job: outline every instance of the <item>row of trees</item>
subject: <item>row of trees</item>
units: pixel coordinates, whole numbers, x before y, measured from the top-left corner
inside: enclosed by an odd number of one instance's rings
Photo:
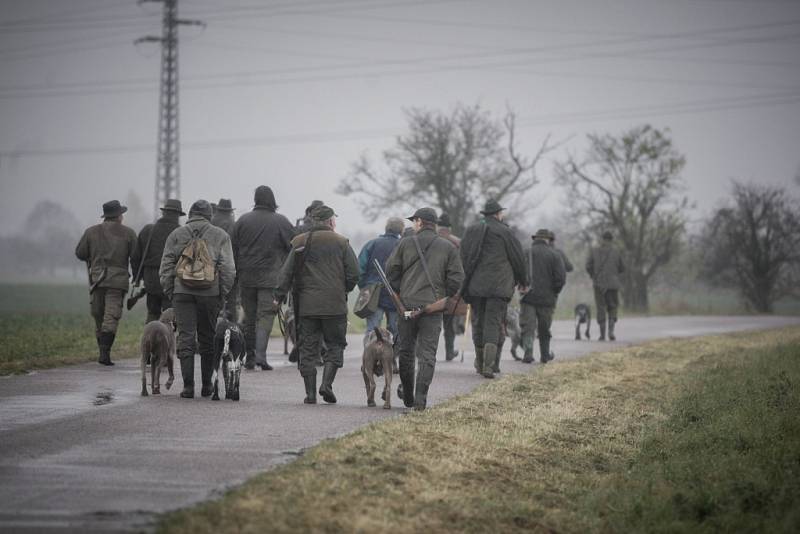
[[[606,229],[616,234],[628,268],[622,293],[626,308],[637,311],[649,310],[648,292],[655,277],[691,244],[701,278],[716,286],[737,288],[752,310],[771,313],[775,300],[796,291],[800,261],[800,215],[796,204],[783,189],[733,182],[730,199],[707,219],[697,237],[687,235],[689,203],[682,173],[687,160],[674,146],[669,131],[642,125],[619,135],[589,134],[587,151],[581,156],[570,154],[555,163],[556,182],[567,194],[566,213],[580,230],[580,239],[589,244]],[[511,110],[499,121],[478,107],[457,106],[449,113],[418,109],[407,110],[409,132],[398,138],[394,147],[383,152],[381,165],[363,156],[353,164],[350,174],[340,182],[337,193],[353,196],[371,220],[389,211],[395,212],[399,201],[414,207],[427,204],[449,213],[455,233],[462,233],[486,199],[493,198],[516,209],[511,210],[516,217],[525,216],[525,206],[533,205],[531,191],[539,182],[536,170],[544,155],[558,146],[546,138],[532,157],[521,156],[515,145],[516,117]]]

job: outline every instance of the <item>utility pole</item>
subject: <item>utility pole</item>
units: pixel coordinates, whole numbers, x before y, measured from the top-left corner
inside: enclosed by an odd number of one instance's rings
[[[146,2],[163,2],[162,36],[144,36],[136,40],[135,44],[146,42],[161,42],[161,63],[158,132],[157,157],[154,203],[154,216],[167,198],[180,198],[179,146],[178,72],[178,25],[195,25],[205,27],[205,23],[197,20],[177,19],[177,0],[138,0],[139,5]]]

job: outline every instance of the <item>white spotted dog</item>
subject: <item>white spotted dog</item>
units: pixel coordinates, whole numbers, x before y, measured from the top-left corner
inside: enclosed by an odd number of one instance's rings
[[[584,303],[578,303],[574,309],[575,317],[575,340],[581,340],[580,324],[585,324],[586,326],[585,335],[586,339],[590,339],[591,309],[589,305]]]
[[[367,336],[363,353],[361,369],[365,384],[367,397],[367,406],[372,407],[376,406],[374,399],[376,387],[375,376],[384,376],[385,385],[381,397],[384,401],[384,409],[391,409],[390,395],[392,378],[392,368],[394,357],[392,334],[386,328],[375,327]]]
[[[169,390],[174,381],[174,362],[176,358],[176,345],[175,338],[176,320],[174,310],[170,308],[162,312],[159,320],[148,322],[144,328],[140,343],[141,355],[141,381],[142,385],[141,396],[148,396],[147,387],[146,366],[151,365],[151,387],[153,395],[160,394],[160,378],[161,370],[166,367],[170,376],[164,386]]]
[[[214,339],[214,352],[212,381],[213,387],[213,393],[212,400],[220,400],[219,393],[219,372],[221,363],[225,390],[225,398],[235,401],[241,399],[239,390],[241,370],[244,365],[246,353],[246,347],[244,335],[240,326],[236,323],[220,318],[217,323]]]

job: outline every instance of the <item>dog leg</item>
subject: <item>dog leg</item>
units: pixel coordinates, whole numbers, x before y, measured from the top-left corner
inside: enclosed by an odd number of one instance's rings
[[[175,358],[175,354],[171,353],[167,360],[168,379],[165,385],[166,389],[169,390],[174,382],[174,369],[173,367]]]
[[[158,358],[155,354],[153,360],[151,364],[151,387],[153,395],[160,394],[160,381],[161,361],[160,354]]]
[[[142,385],[141,396],[148,396],[147,388],[146,369],[147,362],[148,356],[144,351],[141,356],[141,379]]]
[[[367,407],[375,407],[374,397],[371,396],[370,392],[371,390],[369,377],[367,373],[366,366],[366,362],[361,368],[362,376],[365,384],[365,388],[367,397]]]
[[[575,319],[575,340],[580,340],[581,338],[580,330],[581,318],[578,314],[576,314]]]
[[[211,400],[216,401],[220,400],[218,392],[219,388],[218,371],[218,361],[216,365],[213,370],[212,373],[211,381],[213,385],[213,392]]]
[[[384,373],[384,377],[385,383],[382,397],[384,400],[383,409],[391,409],[391,389],[393,373],[388,373]],[[383,360],[385,367],[390,366],[393,359],[393,355],[386,355]]]

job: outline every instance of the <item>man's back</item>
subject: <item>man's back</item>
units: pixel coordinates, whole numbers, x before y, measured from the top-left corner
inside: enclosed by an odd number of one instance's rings
[[[232,243],[241,285],[245,287],[275,287],[277,283],[277,275],[291,248],[291,241],[294,235],[294,229],[286,217],[268,209],[258,206],[251,211],[242,215],[234,225]]]
[[[129,282],[129,272],[128,268],[131,258],[137,254],[137,236],[133,230],[119,222],[113,221],[106,221],[86,229],[76,249],[76,256],[81,260],[89,263],[92,276],[92,280],[98,280],[104,271],[106,272],[105,279],[97,286],[127,290]]]
[[[619,251],[609,243],[603,243],[598,247],[594,248],[591,253],[587,262],[587,271],[590,275],[595,286],[606,289],[620,289],[621,285],[620,276],[624,271],[624,266]]]
[[[468,297],[510,299],[513,294],[515,285],[527,285],[527,278],[521,244],[506,225],[492,217],[487,217],[482,221],[468,228],[461,242],[460,252],[465,271],[476,266],[464,295]]]
[[[554,307],[558,296],[565,283],[566,274],[563,262],[558,252],[545,242],[540,240],[535,240],[526,252],[526,261],[530,278],[531,290],[523,296],[522,301],[528,305]]]

